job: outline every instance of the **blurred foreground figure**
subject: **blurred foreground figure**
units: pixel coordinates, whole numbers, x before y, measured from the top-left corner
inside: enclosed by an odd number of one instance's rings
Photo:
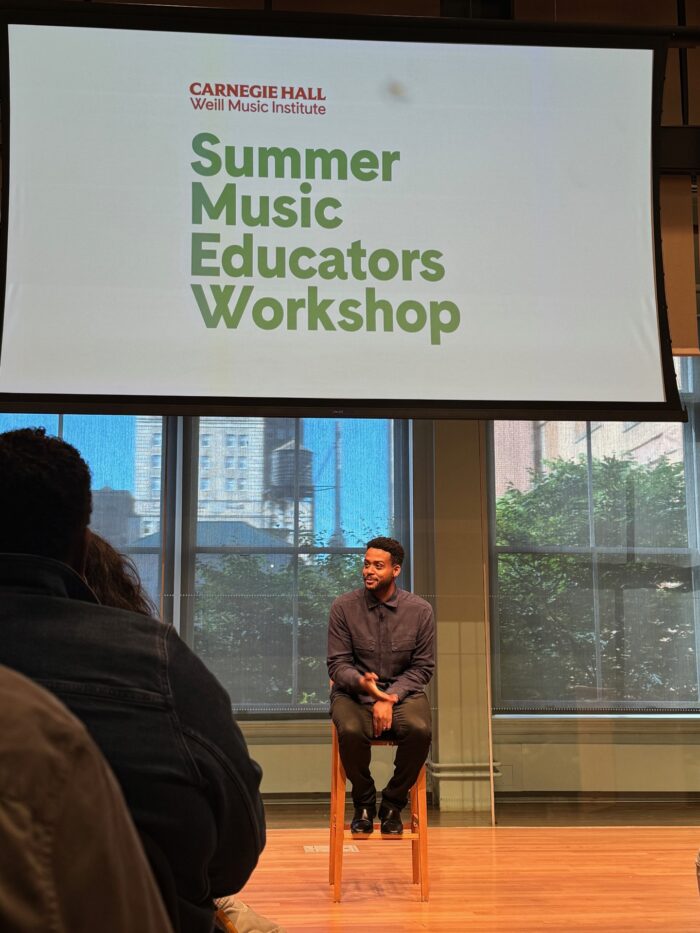
[[[75,448],[37,428],[0,433],[0,661],[54,692],[85,725],[116,774],[177,932],[211,933],[214,921],[214,899],[240,890],[254,869],[265,842],[264,814],[259,793],[260,769],[249,757],[245,742],[232,716],[229,696],[171,626],[136,613],[100,605],[83,578],[91,502],[89,469]]]
[[[144,589],[133,561],[126,555],[119,552],[106,540],[91,530],[88,536],[85,576],[86,581],[103,604],[132,610],[151,617],[157,617],[157,611]],[[232,895],[215,900],[217,908],[224,911],[236,928],[237,933],[285,933],[284,929],[277,923],[266,918],[251,909],[247,904]]]
[[[132,933],[136,924],[140,933],[168,933],[172,930],[163,903],[119,788],[104,759],[82,724],[52,695],[19,674],[0,665],[0,929],[13,933],[34,933],[40,929],[74,933]]]

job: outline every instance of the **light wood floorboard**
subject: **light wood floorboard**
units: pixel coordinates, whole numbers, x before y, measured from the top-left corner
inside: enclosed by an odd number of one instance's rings
[[[240,897],[255,910],[283,924],[290,933],[417,933],[521,933],[597,931],[601,933],[638,933],[643,930],[667,933],[699,933],[700,909],[694,862],[700,843],[700,828],[682,827],[430,828],[431,902],[421,905],[417,888],[411,884],[410,845],[387,840],[344,853],[343,903],[333,905],[328,880],[328,853],[307,848],[328,846],[328,833],[318,828],[269,830],[267,848],[259,866]]]

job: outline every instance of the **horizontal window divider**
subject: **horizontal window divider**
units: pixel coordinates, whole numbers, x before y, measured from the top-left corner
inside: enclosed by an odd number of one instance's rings
[[[214,554],[218,555],[239,554],[251,556],[271,554],[290,555],[304,554],[309,555],[363,555],[365,548],[310,547],[287,545],[281,544],[266,546],[214,546],[196,545],[193,549],[195,555],[202,554]]]
[[[570,554],[624,556],[685,556],[700,557],[700,550],[693,549],[688,547],[623,547],[590,545],[572,546],[540,545],[496,545],[493,550],[497,557],[500,554],[529,554],[566,555]]]
[[[700,743],[700,717],[696,714],[625,714],[615,715],[544,715],[540,716],[495,714],[492,720],[494,744],[525,743],[586,744],[656,744]]]

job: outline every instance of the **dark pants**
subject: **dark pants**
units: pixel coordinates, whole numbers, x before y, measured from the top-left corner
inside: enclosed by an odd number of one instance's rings
[[[394,740],[397,746],[394,773],[389,783],[381,794],[388,805],[401,809],[406,805],[410,788],[415,782],[428,753],[432,736],[430,710],[426,695],[420,694],[405,699],[393,707],[392,729],[381,734],[380,738]],[[355,806],[374,808],[376,804],[376,789],[370,773],[371,746],[370,742],[374,737],[371,705],[361,704],[350,697],[340,695],[334,699],[331,708],[331,717],[338,731],[340,755],[346,774],[352,785],[352,798]]]

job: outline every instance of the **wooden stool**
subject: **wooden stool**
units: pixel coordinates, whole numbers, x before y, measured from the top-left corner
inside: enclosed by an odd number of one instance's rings
[[[399,836],[382,835],[378,832],[367,835],[353,835],[345,826],[346,774],[340,757],[338,736],[335,724],[331,722],[332,736],[331,784],[330,836],[329,859],[329,882],[333,887],[333,902],[341,902],[341,892],[343,849],[345,841],[410,841],[412,850],[413,884],[420,884],[421,901],[427,901],[429,894],[429,882],[427,840],[427,818],[426,769],[424,764],[410,792],[410,830]],[[397,743],[390,740],[372,740],[372,746],[392,746]]]
[[[220,909],[216,909],[215,919],[217,928],[225,933],[238,933],[235,925],[227,916],[224,910]]]

